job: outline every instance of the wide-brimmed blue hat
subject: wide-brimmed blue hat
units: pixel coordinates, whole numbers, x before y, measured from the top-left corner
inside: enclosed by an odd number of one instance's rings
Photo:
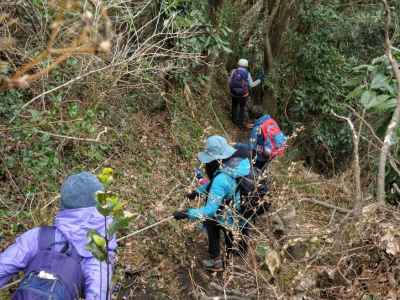
[[[92,207],[96,206],[96,192],[100,191],[104,191],[104,187],[100,181],[98,180],[96,176],[88,172],[83,172],[67,177],[62,186],[60,191],[61,197],[61,209],[72,209],[88,207]]]
[[[230,157],[237,151],[233,147],[229,145],[226,139],[221,136],[215,135],[207,138],[206,145],[204,151],[198,153],[198,159],[203,163],[208,163],[215,160],[225,159]]]

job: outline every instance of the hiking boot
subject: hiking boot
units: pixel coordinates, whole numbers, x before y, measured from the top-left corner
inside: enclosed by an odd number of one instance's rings
[[[210,259],[202,260],[202,263],[205,268],[212,271],[219,272],[223,271],[224,267],[222,259],[218,258],[216,259]]]

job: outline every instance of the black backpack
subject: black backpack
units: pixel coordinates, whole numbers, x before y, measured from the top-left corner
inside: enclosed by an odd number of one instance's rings
[[[262,177],[263,172],[255,167],[252,162],[253,158],[253,152],[247,147],[242,147],[239,143],[233,147],[237,150],[233,156],[234,157],[239,157],[243,159],[248,158],[251,163],[250,173],[246,176],[235,178],[238,184],[237,189],[240,193],[241,199],[241,206],[240,213],[246,220],[251,221],[255,221],[256,217],[263,214],[268,211],[270,204],[264,200],[264,196],[269,192],[267,179]]]
[[[264,196],[269,192],[267,179],[262,177],[262,172],[255,168],[251,162],[251,168],[249,174],[245,176],[235,178],[237,185],[237,190],[240,194],[240,209],[239,214],[249,222],[254,222],[257,216],[261,215],[268,211],[270,204],[264,200]],[[235,158],[248,159],[252,162],[252,152],[245,147],[240,147],[240,145],[235,145],[234,147],[237,151],[228,159]],[[230,205],[232,199],[226,199],[224,205]],[[206,191],[208,192],[214,180],[211,180]],[[218,173],[212,178],[214,179],[218,174]]]
[[[264,200],[264,196],[268,193],[269,189],[268,190],[267,180],[262,178],[260,173],[257,168],[252,167],[249,175],[242,177],[237,178],[236,180],[238,184],[237,190],[240,192],[241,200],[241,204],[240,213],[246,220],[251,221],[255,221],[256,217],[261,215],[268,211],[270,206],[270,203]]]

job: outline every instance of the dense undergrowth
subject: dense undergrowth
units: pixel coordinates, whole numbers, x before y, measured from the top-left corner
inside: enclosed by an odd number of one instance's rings
[[[73,54],[62,64],[24,89],[0,91],[0,251],[21,233],[34,226],[50,223],[58,207],[58,190],[63,179],[72,172],[83,170],[97,171],[108,165],[114,169],[121,198],[135,217],[129,230],[138,229],[171,215],[174,210],[202,204],[189,202],[183,197],[194,185],[193,169],[197,164],[196,155],[207,135],[217,133],[227,136],[231,142],[246,139],[247,133],[235,129],[229,119],[230,102],[226,89],[226,76],[240,56],[250,57],[254,75],[262,66],[263,28],[257,23],[262,17],[262,1],[224,1],[215,20],[207,12],[207,0],[189,4],[182,1],[138,1],[137,6],[110,0],[109,16],[114,25],[113,48],[111,53]],[[382,10],[375,5],[347,5],[340,1],[298,1],[264,88],[271,90],[277,101],[275,116],[288,135],[304,125],[305,130],[292,140],[286,156],[272,164],[271,209],[269,214],[258,221],[252,235],[250,251],[246,257],[233,259],[223,274],[207,273],[201,269],[200,259],[206,257],[206,238],[197,224],[171,221],[122,243],[119,251],[115,279],[122,287],[117,294],[120,299],[203,299],[226,294],[247,299],[386,299],[398,293],[398,255],[397,213],[371,206],[355,218],[347,214],[355,205],[353,170],[348,167],[353,158],[351,133],[346,123],[335,119],[330,110],[350,116],[358,127],[361,123],[344,105],[350,105],[376,128],[384,127],[394,108],[373,110],[374,98],[363,98],[357,91],[388,95],[394,81],[389,73],[379,71],[388,66],[372,60],[383,54]],[[15,48],[7,48],[0,39],[0,55],[2,80],[46,47],[54,10],[43,1],[23,2],[20,6],[2,5],[0,17],[17,18],[18,25],[1,22],[1,35],[17,40]],[[369,131],[365,130],[361,141],[363,206],[373,202],[378,150]],[[66,33],[56,43],[61,46],[77,35],[63,27]],[[399,178],[391,167],[386,177],[391,184]],[[252,98],[259,104],[273,100],[265,97],[259,100],[257,90]],[[389,86],[382,80],[379,87],[373,79],[384,74]],[[394,24],[393,41],[399,43],[399,33]],[[333,208],[321,206],[312,199],[331,204]],[[399,151],[398,144],[392,152],[396,162]],[[77,79],[63,88],[57,88],[68,80]],[[0,291],[0,298],[8,298],[8,292]],[[73,23],[78,21],[78,14],[72,14]],[[280,266],[271,272],[271,264]]]

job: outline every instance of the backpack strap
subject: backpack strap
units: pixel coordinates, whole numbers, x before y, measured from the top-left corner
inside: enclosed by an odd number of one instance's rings
[[[65,245],[60,252],[65,253],[65,254],[74,258],[80,261],[82,260],[82,258],[79,254],[75,247],[67,238],[64,233],[60,230],[59,231],[63,237],[65,242],[64,241]]]
[[[39,250],[49,250],[55,243],[55,227],[53,226],[43,226],[39,228],[38,244]]]
[[[64,241],[57,243],[55,241],[55,237],[56,227],[52,226],[42,226],[39,230],[38,243],[39,249],[40,251],[51,250],[51,249],[55,244],[66,244],[62,247],[60,252],[64,253],[70,256],[80,260],[82,259],[81,257],[74,246],[66,237],[61,231],[59,231],[63,237]]]
[[[212,185],[214,181],[214,179],[222,172],[219,170],[217,170],[214,174],[212,179],[209,182],[206,189],[207,197],[207,199]]]

